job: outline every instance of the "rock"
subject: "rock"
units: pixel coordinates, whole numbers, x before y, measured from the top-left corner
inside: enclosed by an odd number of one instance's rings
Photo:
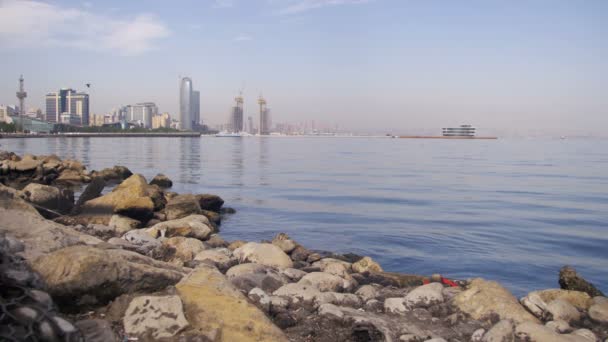
[[[572,337],[576,338],[577,342],[578,340],[583,341],[594,342],[596,341],[596,337],[594,333],[590,330],[586,329],[578,329],[569,334]]]
[[[548,342],[583,342],[587,341],[591,342],[595,342],[595,336],[589,331],[577,331],[570,334],[558,334],[552,329],[548,327],[531,322],[525,322],[518,325],[515,330],[515,336],[523,341]],[[592,334],[594,339],[589,339],[588,332]],[[580,330],[586,330],[585,328]]]
[[[369,257],[365,257],[351,265],[353,271],[358,273],[369,272],[383,272],[383,270],[379,264],[374,261]]]
[[[306,261],[308,257],[312,252],[302,246],[296,246],[296,249],[295,247],[293,251],[292,249],[291,257],[293,261]]]
[[[263,307],[264,311],[269,312],[287,308],[289,302],[285,298],[276,296],[269,296],[265,291],[257,287],[250,290],[248,296],[251,300],[259,304]]]
[[[159,173],[151,180],[149,184],[152,185],[157,185],[163,188],[168,188],[172,187],[173,183],[171,179],[169,179],[166,175]]]
[[[192,215],[182,218],[158,223],[150,228],[144,230],[153,237],[172,237],[177,236],[190,237],[202,240],[207,239],[213,231],[207,218],[202,215]]]
[[[281,270],[281,273],[291,280],[291,281],[296,282],[298,281],[307,274],[306,272],[293,268],[289,268]]]
[[[280,248],[271,244],[250,242],[234,250],[234,256],[238,258],[242,262],[251,262],[276,267],[280,269],[290,268],[294,266],[288,255],[283,252]]]
[[[473,319],[480,320],[484,320],[495,314],[501,319],[509,319],[518,323],[527,322],[538,323],[537,319],[523,308],[512,294],[498,283],[477,278],[473,279],[466,290],[454,297],[453,304],[462,311],[470,315]]]
[[[312,264],[313,267],[318,267],[321,271],[325,272],[326,268],[332,265],[337,264],[344,266],[344,268],[348,270],[349,272],[352,268],[352,264],[348,262],[341,260],[333,258],[324,258],[318,261],[317,261]]]
[[[588,282],[583,278],[579,276],[574,268],[569,266],[564,266],[559,273],[559,283],[561,288],[567,290],[571,290],[584,292],[588,293],[591,297],[600,296],[604,296],[602,292],[597,289],[594,285]]]
[[[185,194],[176,196],[168,201],[165,207],[165,212],[168,220],[173,220],[178,219],[192,215],[201,215],[201,209],[195,196],[191,194]]]
[[[228,276],[233,285],[247,293],[253,288],[257,287],[267,292],[271,293],[287,283],[287,279],[274,269],[269,267],[265,267],[262,269],[256,270],[253,272],[240,274],[237,276]]]
[[[481,328],[476,330],[475,330],[471,336],[471,342],[481,342],[482,340],[482,338],[485,332],[485,329]]]
[[[177,292],[184,305],[186,315],[191,323],[193,328],[202,334],[213,335],[214,341],[226,342],[235,341],[247,342],[252,341],[288,341],[283,332],[268,319],[265,314],[248,301],[246,297],[228,281],[226,277],[213,267],[202,265],[192,272],[176,285]]]
[[[111,326],[109,322],[105,320],[99,319],[89,319],[76,322],[75,325],[82,334],[84,338],[84,341],[91,342],[118,342],[120,341],[116,335],[113,331]]]
[[[42,161],[36,160],[31,157],[24,156],[24,158],[18,161],[13,161],[8,163],[10,169],[19,172],[24,172],[37,170],[35,169],[42,164]]]
[[[405,305],[409,308],[422,307],[426,307],[443,302],[443,294],[442,296],[443,285],[439,283],[432,283],[415,288],[409,293],[405,297]]]
[[[354,293],[359,296],[362,300],[366,302],[372,299],[375,299],[378,295],[378,291],[375,286],[371,285],[363,285]]]
[[[82,183],[85,181],[85,177],[79,172],[74,170],[68,169],[64,169],[55,180],[56,185],[57,184],[68,185],[77,185]]]
[[[509,320],[502,320],[497,323],[485,333],[481,340],[483,342],[506,342],[513,341],[514,336],[513,335],[513,323]]]
[[[236,250],[237,248],[241,247],[246,244],[247,244],[247,242],[242,240],[236,240],[238,241],[234,241],[228,245],[228,249],[229,249],[232,251]]]
[[[201,194],[195,196],[198,201],[200,208],[204,210],[208,210],[216,212],[220,211],[223,204],[224,204],[224,200],[220,197],[216,195],[208,194]]]
[[[291,298],[293,302],[297,303],[301,302],[306,303],[313,303],[316,299],[321,293],[316,287],[308,284],[296,283],[290,283],[285,285],[273,292],[273,295],[278,296],[282,296]]]
[[[297,282],[300,284],[306,285],[310,285],[316,287],[320,292],[330,291],[334,292],[338,291],[342,291],[347,288],[348,288],[349,284],[342,278],[328,273],[320,272],[312,272],[307,274]]]
[[[332,304],[327,303],[319,306],[318,312],[320,316],[325,316],[338,319],[343,319],[344,315],[340,309],[336,306]]]
[[[317,295],[314,302],[317,306],[328,303],[341,306],[360,307],[362,303],[358,296],[350,293],[325,292],[323,292]]]
[[[415,286],[419,286],[423,285],[426,278],[422,276],[396,273],[388,272],[366,272],[363,274],[353,274],[353,277],[358,276],[356,279],[360,284],[370,284],[375,283],[384,286],[392,286],[401,288]]]
[[[398,298],[386,298],[384,302],[384,308],[385,312],[390,313],[394,313],[399,314],[404,313],[408,311],[404,303],[404,298],[400,297],[396,297]]]
[[[123,320],[125,332],[130,335],[141,336],[148,336],[156,340],[163,338],[171,338],[188,326],[188,322],[185,318],[181,300],[177,295],[170,296],[142,296],[134,298],[129,305],[125,313]]]
[[[169,262],[175,263],[179,260],[178,264],[182,264],[193,260],[197,254],[205,250],[206,249],[205,245],[201,241],[197,239],[179,236],[175,236],[167,239],[162,242],[163,245],[175,248],[175,254],[173,259]]]
[[[608,300],[604,297],[595,297],[593,300],[593,305],[589,309],[589,315],[591,319],[597,322],[602,323],[608,323]]]
[[[545,324],[545,326],[552,329],[556,332],[562,334],[571,331],[571,328],[568,322],[561,320],[557,320],[555,321],[550,321]]]
[[[309,254],[306,260],[309,263],[313,263],[322,259],[322,258],[321,254],[312,252],[314,253]]]
[[[228,244],[220,235],[216,234],[212,234],[206,242],[209,247],[214,248],[227,248]]]
[[[290,239],[288,235],[284,233],[280,233],[272,239],[272,244],[278,247],[286,253],[289,253],[295,249],[296,245],[294,241]]]
[[[201,214],[205,216],[209,219],[209,221],[216,225],[220,225],[221,223],[221,215],[215,212],[207,210],[201,210]]]
[[[34,183],[30,183],[22,190],[27,200],[32,203],[63,214],[69,213],[71,211],[74,204],[74,195],[72,191],[68,190],[61,190],[55,187]]]
[[[545,318],[547,314],[547,305],[537,292],[530,292],[527,296],[520,299],[521,304],[537,317],[541,319]]]
[[[531,292],[528,296],[533,294],[538,296],[537,301],[539,297],[545,304],[557,299],[565,300],[574,306],[579,310],[587,310],[590,306],[592,302],[592,298],[588,294],[584,292],[558,289],[545,289],[547,290],[535,291]]]
[[[114,212],[118,214],[126,216],[142,221],[146,221],[152,218],[154,209],[154,203],[151,198],[147,197],[140,197],[126,200],[118,204],[114,207]]]
[[[32,261],[32,268],[41,275],[47,285],[48,291],[56,300],[69,301],[72,306],[76,298],[87,295],[92,296],[103,302],[116,297],[121,294],[137,291],[155,291],[176,283],[182,278],[184,272],[181,268],[140,255],[136,253],[120,249],[110,249],[106,250],[87,246],[72,246],[49,253]]]
[[[106,183],[104,179],[100,177],[94,177],[91,181],[86,187],[79,197],[75,205],[74,213],[78,213],[82,205],[87,201],[92,200],[101,196],[102,192],[106,185]]]
[[[550,302],[547,306],[547,310],[552,316],[553,320],[562,320],[568,322],[576,321],[580,320],[580,314],[574,306],[568,302],[562,299],[557,299]]]
[[[112,168],[107,168],[100,171],[95,171],[91,172],[91,177],[98,177],[103,179],[106,181],[121,181],[126,179],[132,176],[133,174],[129,169],[123,166],[115,166]]]
[[[232,253],[229,249],[225,248],[218,248],[216,249],[211,249],[202,251],[197,254],[194,258],[195,261],[204,261],[209,263],[221,270],[226,270],[233,266],[237,262]]]
[[[123,234],[127,232],[140,227],[141,226],[141,222],[137,220],[125,216],[117,215],[112,215],[109,222],[109,227],[118,233]]]
[[[226,274],[225,274],[228,279],[232,279],[239,276],[254,273],[264,273],[269,267],[261,264],[253,263],[246,263],[237,265],[236,265],[227,270]]]

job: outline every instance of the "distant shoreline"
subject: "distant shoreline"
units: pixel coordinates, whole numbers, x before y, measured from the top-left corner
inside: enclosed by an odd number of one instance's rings
[[[65,138],[88,137],[200,137],[202,133],[198,132],[177,132],[149,133],[91,133],[84,132],[80,133],[71,133],[67,134],[63,133],[57,134],[0,134],[0,138],[4,139],[8,139],[15,138],[13,139],[34,138]]]
[[[490,136],[475,136],[471,137],[467,136],[398,136],[398,138],[409,139],[461,139],[468,140],[475,139],[490,140],[494,140],[498,139],[498,137]]]

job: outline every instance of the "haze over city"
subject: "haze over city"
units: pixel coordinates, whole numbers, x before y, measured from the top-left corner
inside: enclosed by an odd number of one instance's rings
[[[206,125],[226,123],[235,95],[243,89],[245,116],[257,115],[257,97],[262,93],[269,103],[275,122],[317,121],[338,124],[341,128],[357,132],[438,133],[442,127],[473,123],[481,132],[500,135],[585,135],[604,136],[608,122],[608,100],[604,93],[608,85],[607,2],[599,1],[488,2],[484,1],[456,2],[383,0],[337,0],[129,1],[22,1],[0,0],[0,75],[0,104],[14,104],[18,76],[24,73],[28,93],[27,107],[44,108],[44,95],[65,86],[85,91],[85,83],[90,83],[91,113],[102,114],[124,104],[155,101],[160,111],[179,114],[179,75],[191,77],[195,88],[200,91],[201,118]]]

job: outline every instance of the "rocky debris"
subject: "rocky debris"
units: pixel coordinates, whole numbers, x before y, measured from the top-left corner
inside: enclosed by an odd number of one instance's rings
[[[172,263],[177,264],[181,266],[185,263],[192,261],[198,253],[203,251],[207,248],[200,240],[193,238],[184,237],[180,236],[175,236],[162,241],[162,244],[175,249],[175,253],[171,259],[166,261]]]
[[[173,184],[172,180],[168,178],[165,174],[159,173],[151,180],[149,184],[152,185],[157,185],[161,187],[162,188],[171,188]]]
[[[442,293],[443,285],[439,283],[431,283],[416,288],[409,293],[405,297],[405,305],[409,308],[426,307],[443,302],[444,299]]]
[[[181,300],[177,295],[170,296],[142,296],[134,298],[130,303],[126,311],[123,321],[125,331],[128,335],[137,336],[143,336],[157,340],[163,338],[171,338],[186,328],[189,324],[185,317]]]
[[[588,282],[583,278],[579,276],[574,268],[570,266],[563,266],[559,273],[559,283],[561,288],[565,290],[570,290],[584,292],[588,293],[591,297],[600,296],[604,296],[604,294],[600,291],[592,284]]]
[[[125,216],[117,215],[112,215],[109,221],[108,226],[113,229],[117,233],[122,234],[126,233],[131,230],[139,228],[141,226],[141,222],[137,220]]]
[[[473,319],[480,320],[488,320],[490,316],[495,315],[502,319],[509,319],[517,323],[527,322],[538,323],[537,319],[523,308],[512,294],[498,283],[478,278],[472,280],[466,290],[454,297],[453,304],[462,311],[470,315]]]
[[[74,204],[74,195],[73,191],[66,189],[61,189],[51,186],[33,183],[30,183],[23,189],[24,197],[27,201],[34,204],[48,209],[56,211],[61,214],[65,214],[71,211]]]
[[[225,201],[220,197],[216,195],[208,194],[200,194],[195,196],[198,201],[199,205],[202,210],[207,210],[216,212],[220,212],[222,207]]]
[[[183,303],[187,318],[193,328],[199,333],[214,341],[288,341],[283,332],[268,319],[265,314],[248,301],[246,297],[228,281],[226,277],[213,267],[202,265],[193,271],[176,285],[177,292]]]
[[[589,315],[591,319],[597,322],[606,324],[608,321],[608,299],[605,297],[598,297],[593,297],[593,303],[589,309]]]
[[[48,291],[56,300],[73,305],[78,305],[77,301],[84,296],[91,298],[96,302],[103,303],[124,293],[130,293],[136,291],[155,291],[176,283],[186,274],[181,268],[132,252],[120,249],[103,249],[86,246],[71,246],[47,254],[36,259],[32,263],[32,268],[41,275],[47,286]]]
[[[173,220],[182,218],[191,215],[201,215],[202,212],[198,201],[194,195],[190,194],[184,194],[182,195],[178,195],[170,199],[167,203],[165,207],[165,213],[167,217],[167,220]]]
[[[357,273],[372,272],[382,272],[383,270],[380,266],[379,264],[374,261],[369,257],[365,257],[360,260],[352,264],[352,270]]]
[[[276,267],[282,269],[293,267],[293,263],[288,255],[283,252],[280,248],[274,245],[266,243],[260,243],[250,242],[234,250],[234,256],[239,259],[240,262],[251,262]]]

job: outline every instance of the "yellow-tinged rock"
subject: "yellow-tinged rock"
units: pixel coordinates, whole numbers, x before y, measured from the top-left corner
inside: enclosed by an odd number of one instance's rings
[[[354,272],[360,273],[367,272],[383,272],[383,270],[379,264],[375,262],[372,258],[365,256],[367,257],[364,257],[360,260],[351,265]]]
[[[565,300],[580,310],[587,310],[592,304],[593,300],[588,294],[584,292],[568,290],[558,289],[548,289],[532,292],[538,294],[543,301],[548,304],[557,299]]]
[[[176,285],[177,291],[183,303],[187,318],[197,333],[204,334],[214,341],[230,342],[234,341],[245,342],[287,341],[286,337],[281,330],[270,321],[259,309],[249,302],[245,296],[233,286],[229,280],[214,267],[205,265],[201,265],[184,278]]]

